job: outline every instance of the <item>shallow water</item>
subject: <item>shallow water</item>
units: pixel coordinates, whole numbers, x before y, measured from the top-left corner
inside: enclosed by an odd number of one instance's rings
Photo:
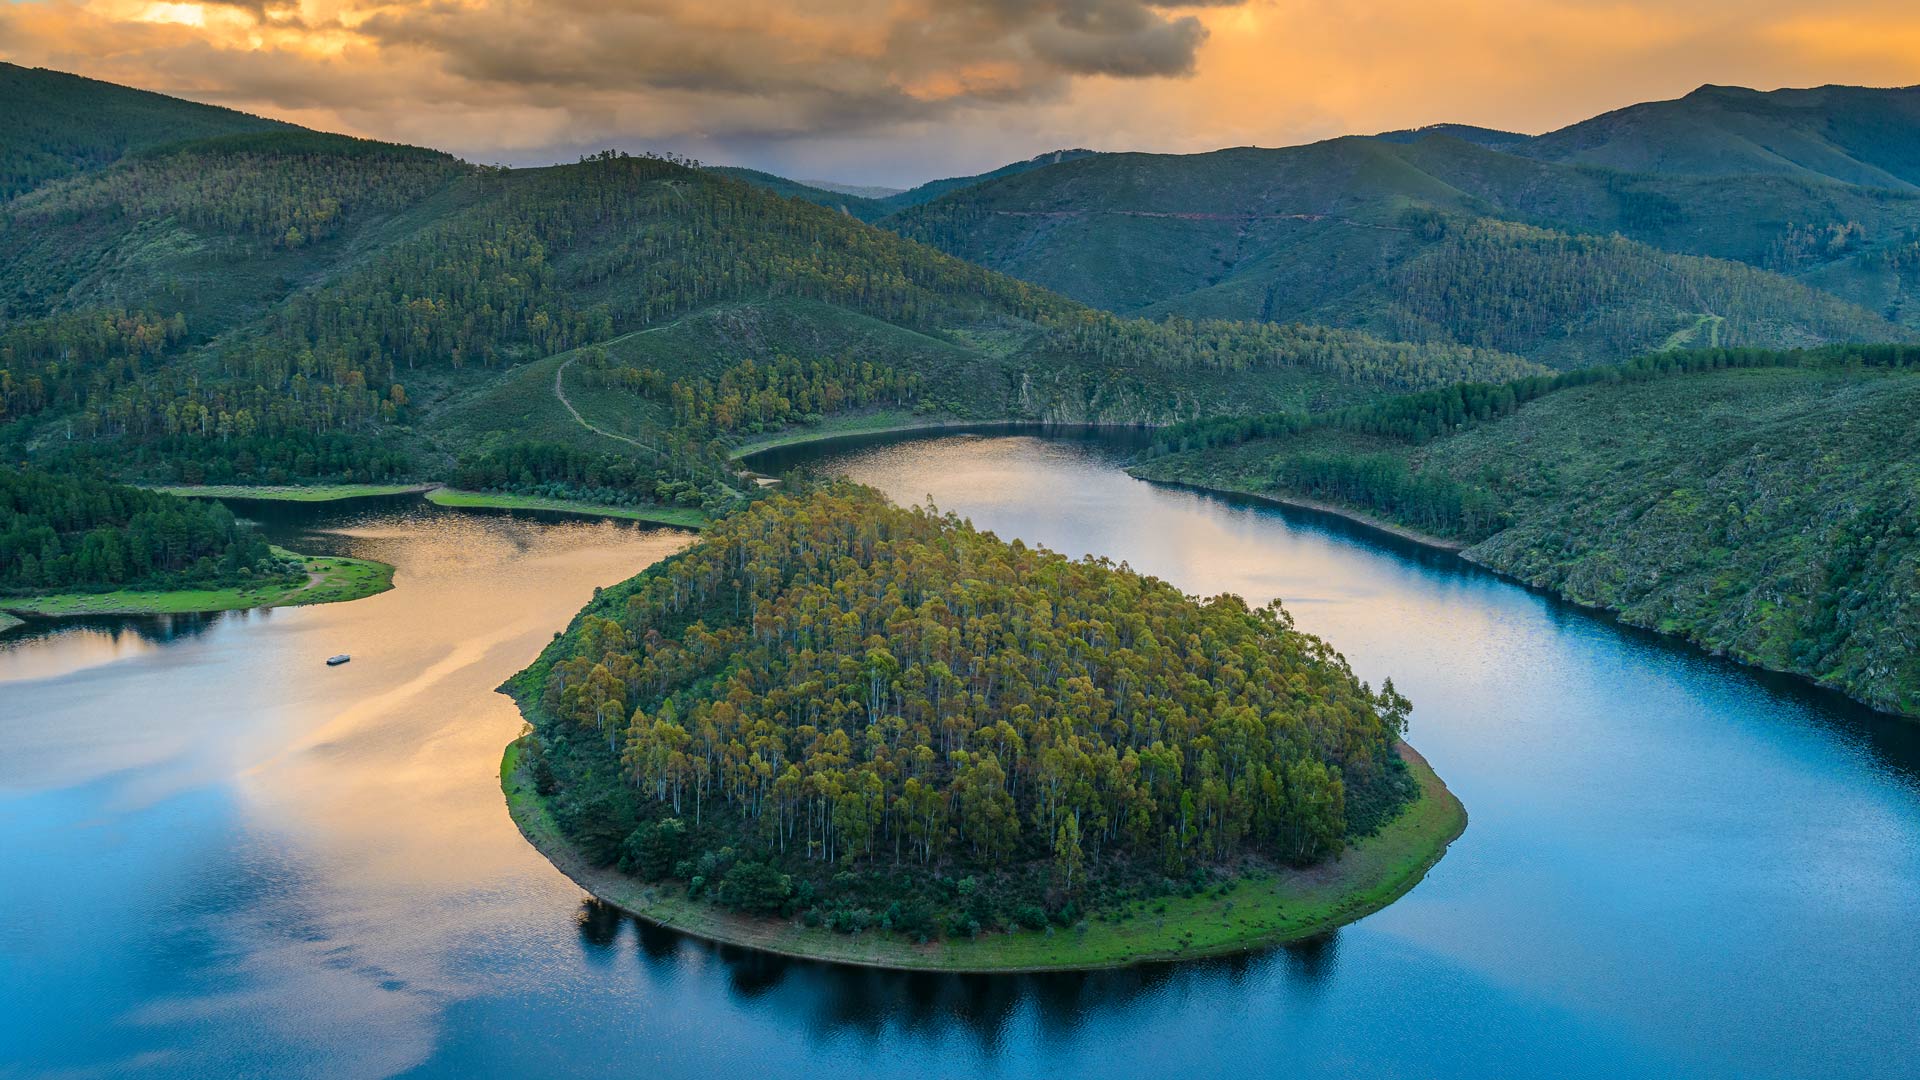
[[[1916,1076],[1910,1048],[1920,973],[1920,727],[1599,620],[1441,557],[1324,519],[1154,487],[1124,477],[1099,441],[952,436],[831,450],[825,462],[906,501],[934,500],[985,527],[1072,553],[1105,553],[1195,592],[1283,598],[1303,629],[1328,637],[1368,680],[1389,676],[1416,702],[1411,738],[1469,807],[1470,829],[1423,884],[1388,909],[1314,943],[1233,960],[1079,976],[969,977],[893,974],[783,961],[645,929],[592,904],[525,845],[504,812],[495,770],[520,719],[493,687],[527,661],[591,594],[686,542],[685,533],[437,511],[407,499],[356,510],[260,508],[277,531],[397,564],[395,591],[348,605],[163,622],[94,622],[0,638],[0,996],[0,1072],[183,1076],[573,1075],[1148,1076]]]

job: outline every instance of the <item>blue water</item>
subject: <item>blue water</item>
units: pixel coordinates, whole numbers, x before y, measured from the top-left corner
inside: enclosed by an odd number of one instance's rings
[[[1303,629],[1329,638],[1370,681],[1389,676],[1417,703],[1410,737],[1470,809],[1469,830],[1421,885],[1388,909],[1316,942],[1239,959],[1087,975],[964,977],[883,973],[768,958],[647,929],[593,904],[525,845],[505,815],[494,771],[520,720],[492,687],[525,663],[591,593],[687,542],[681,533],[448,513],[397,500],[357,512],[286,511],[276,530],[331,529],[303,542],[383,558],[401,567],[395,591],[354,604],[165,623],[94,622],[0,640],[0,1075],[253,1076],[765,1076],[1920,1077],[1920,727],[1624,629],[1438,556],[1321,518],[1153,487],[1127,478],[1099,443],[959,436],[843,449],[819,461],[913,503],[928,497],[1003,535],[1123,560],[1194,592],[1282,598]],[[334,670],[319,661],[344,650],[356,659]]]

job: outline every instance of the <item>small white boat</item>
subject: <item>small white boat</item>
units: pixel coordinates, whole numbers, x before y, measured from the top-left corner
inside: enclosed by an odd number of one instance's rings
[[[337,654],[327,659],[325,663],[329,666],[337,666],[349,662],[351,658],[349,654]]]

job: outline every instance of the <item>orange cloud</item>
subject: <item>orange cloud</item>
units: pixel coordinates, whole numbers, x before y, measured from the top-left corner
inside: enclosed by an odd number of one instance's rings
[[[1639,100],[1677,96],[1706,81],[1771,87],[1835,82],[1920,83],[1920,15],[1891,0],[1536,0],[1245,0],[1241,3],[1183,3],[1172,0],[331,0],[24,0],[0,5],[0,55],[338,130],[440,146],[479,160],[546,161],[607,145],[669,149],[818,175],[904,181],[985,166],[1059,146],[1190,151],[1239,144],[1276,145],[1447,120],[1538,132]]]

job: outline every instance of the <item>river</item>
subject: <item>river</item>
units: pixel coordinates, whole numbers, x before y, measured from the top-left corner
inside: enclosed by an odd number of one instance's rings
[[[334,507],[250,507],[279,538],[396,564],[396,589],[352,604],[194,619],[77,622],[0,638],[0,1076],[571,1076],[1154,1077],[1237,1074],[1312,1077],[1891,1077],[1920,1075],[1912,1042],[1920,988],[1920,726],[1615,625],[1441,556],[1319,516],[1156,487],[1126,477],[1108,440],[949,435],[785,452],[757,461],[767,470],[805,460],[1068,554],[1102,553],[1195,592],[1282,598],[1302,629],[1329,638],[1370,681],[1390,675],[1416,704],[1410,737],[1469,808],[1469,830],[1421,885],[1389,908],[1320,940],[1245,958],[1083,975],[963,977],[875,972],[769,958],[648,929],[592,903],[521,840],[505,813],[495,771],[519,716],[493,688],[533,655],[592,593],[688,542],[688,534],[607,523],[454,513],[402,497]]]

